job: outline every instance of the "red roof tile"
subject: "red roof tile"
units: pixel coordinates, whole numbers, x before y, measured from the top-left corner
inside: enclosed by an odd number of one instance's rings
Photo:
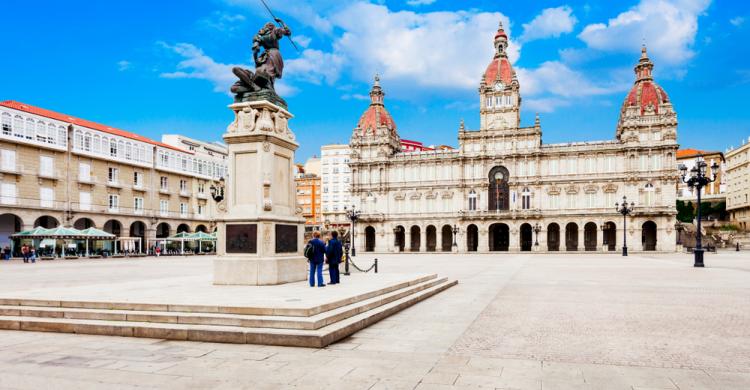
[[[510,63],[507,58],[503,57],[495,57],[492,61],[488,66],[485,73],[485,83],[490,84],[499,79],[501,81],[506,85],[511,84],[512,80],[513,71]]]
[[[194,153],[160,142],[148,138],[137,134],[105,125],[79,118],[19,102],[11,100],[0,102],[1,106],[53,119],[71,124],[88,128],[131,139],[174,150],[190,154]]]

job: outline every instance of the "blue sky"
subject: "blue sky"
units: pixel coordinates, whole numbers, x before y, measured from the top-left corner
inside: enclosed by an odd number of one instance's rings
[[[367,95],[374,72],[380,73],[387,105],[398,126],[401,137],[431,144],[456,144],[458,123],[464,118],[468,128],[478,128],[478,82],[493,53],[492,37],[500,19],[511,35],[511,58],[520,78],[523,101],[522,124],[532,124],[535,112],[540,112],[545,143],[613,139],[620,105],[633,81],[633,67],[638,58],[640,45],[645,41],[655,65],[654,76],[671,97],[679,117],[678,140],[681,146],[722,150],[750,136],[750,115],[746,106],[750,96],[750,1],[714,0],[544,1],[527,2],[422,0],[374,1],[317,0],[297,1],[266,0],[292,29],[301,53],[286,43],[281,44],[287,67],[279,88],[296,117],[289,123],[300,142],[298,161],[318,153],[321,143],[347,143],[358,118],[368,105]],[[219,140],[230,119],[228,86],[234,81],[228,69],[234,64],[250,64],[251,37],[268,18],[258,0],[150,1],[34,1],[4,0],[4,27],[0,98],[17,100],[159,138],[162,133],[181,133],[204,140]]]

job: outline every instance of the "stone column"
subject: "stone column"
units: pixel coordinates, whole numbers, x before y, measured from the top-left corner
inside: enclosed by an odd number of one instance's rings
[[[535,246],[539,252],[546,252],[548,251],[547,242],[547,232],[545,227],[543,226],[541,231],[539,232],[538,237],[534,238],[538,240],[538,246]]]
[[[511,225],[509,228],[509,248],[508,248],[510,252],[520,252],[520,229],[518,225]]]
[[[297,207],[294,177],[294,153],[298,146],[294,136],[287,124],[293,116],[285,108],[264,100],[236,103],[229,106],[234,114],[234,121],[229,125],[223,138],[228,148],[229,173],[223,202],[219,206],[223,213],[218,223],[218,256],[214,263],[214,284],[225,285],[272,285],[304,280],[307,272],[307,263],[302,253],[304,246],[304,219]]]
[[[421,236],[419,248],[419,252],[423,253],[427,252],[427,237],[428,237],[427,233],[427,229],[428,228],[424,227],[420,230],[420,236]]]
[[[477,252],[482,253],[489,253],[489,233],[486,226],[478,225],[478,241]]]
[[[460,227],[460,232],[456,235],[455,239],[457,244],[457,248],[454,248],[454,251],[456,251],[460,253],[468,253],[467,238],[467,234],[466,227],[464,227],[466,226]]]
[[[405,237],[404,248],[404,252],[411,252],[411,229],[409,228],[405,228],[404,237]]]
[[[579,230],[578,241],[578,251],[586,252],[585,241],[585,230],[582,224]]]

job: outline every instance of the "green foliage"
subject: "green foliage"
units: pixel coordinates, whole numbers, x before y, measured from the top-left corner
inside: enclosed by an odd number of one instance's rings
[[[736,232],[740,230],[740,228],[736,225],[730,224],[726,224],[728,225],[721,225],[723,226],[719,227],[719,230],[724,231],[732,231]]]
[[[677,200],[676,209],[677,207],[677,218],[680,222],[689,223],[693,221],[695,214],[693,205],[690,201],[686,204],[682,200]]]

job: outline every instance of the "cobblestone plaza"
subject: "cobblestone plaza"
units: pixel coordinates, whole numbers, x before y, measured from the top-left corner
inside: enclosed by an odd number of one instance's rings
[[[27,389],[43,387],[86,389],[129,388],[312,389],[681,389],[744,389],[750,387],[750,266],[740,251],[708,255],[705,269],[693,269],[691,256],[683,254],[636,255],[625,258],[615,255],[593,254],[565,255],[543,254],[461,255],[440,254],[380,255],[380,273],[356,276],[383,279],[394,273],[435,272],[460,280],[459,285],[323,349],[316,349],[170,341],[116,337],[9,331],[0,331],[0,360],[3,366],[0,384],[1,389]],[[0,295],[43,288],[107,285],[112,290],[131,288],[142,282],[158,282],[169,286],[210,272],[210,257],[128,260],[45,262],[31,265],[18,262],[0,263]],[[324,294],[321,289],[313,289],[309,294]],[[343,278],[344,285],[355,278]]]

